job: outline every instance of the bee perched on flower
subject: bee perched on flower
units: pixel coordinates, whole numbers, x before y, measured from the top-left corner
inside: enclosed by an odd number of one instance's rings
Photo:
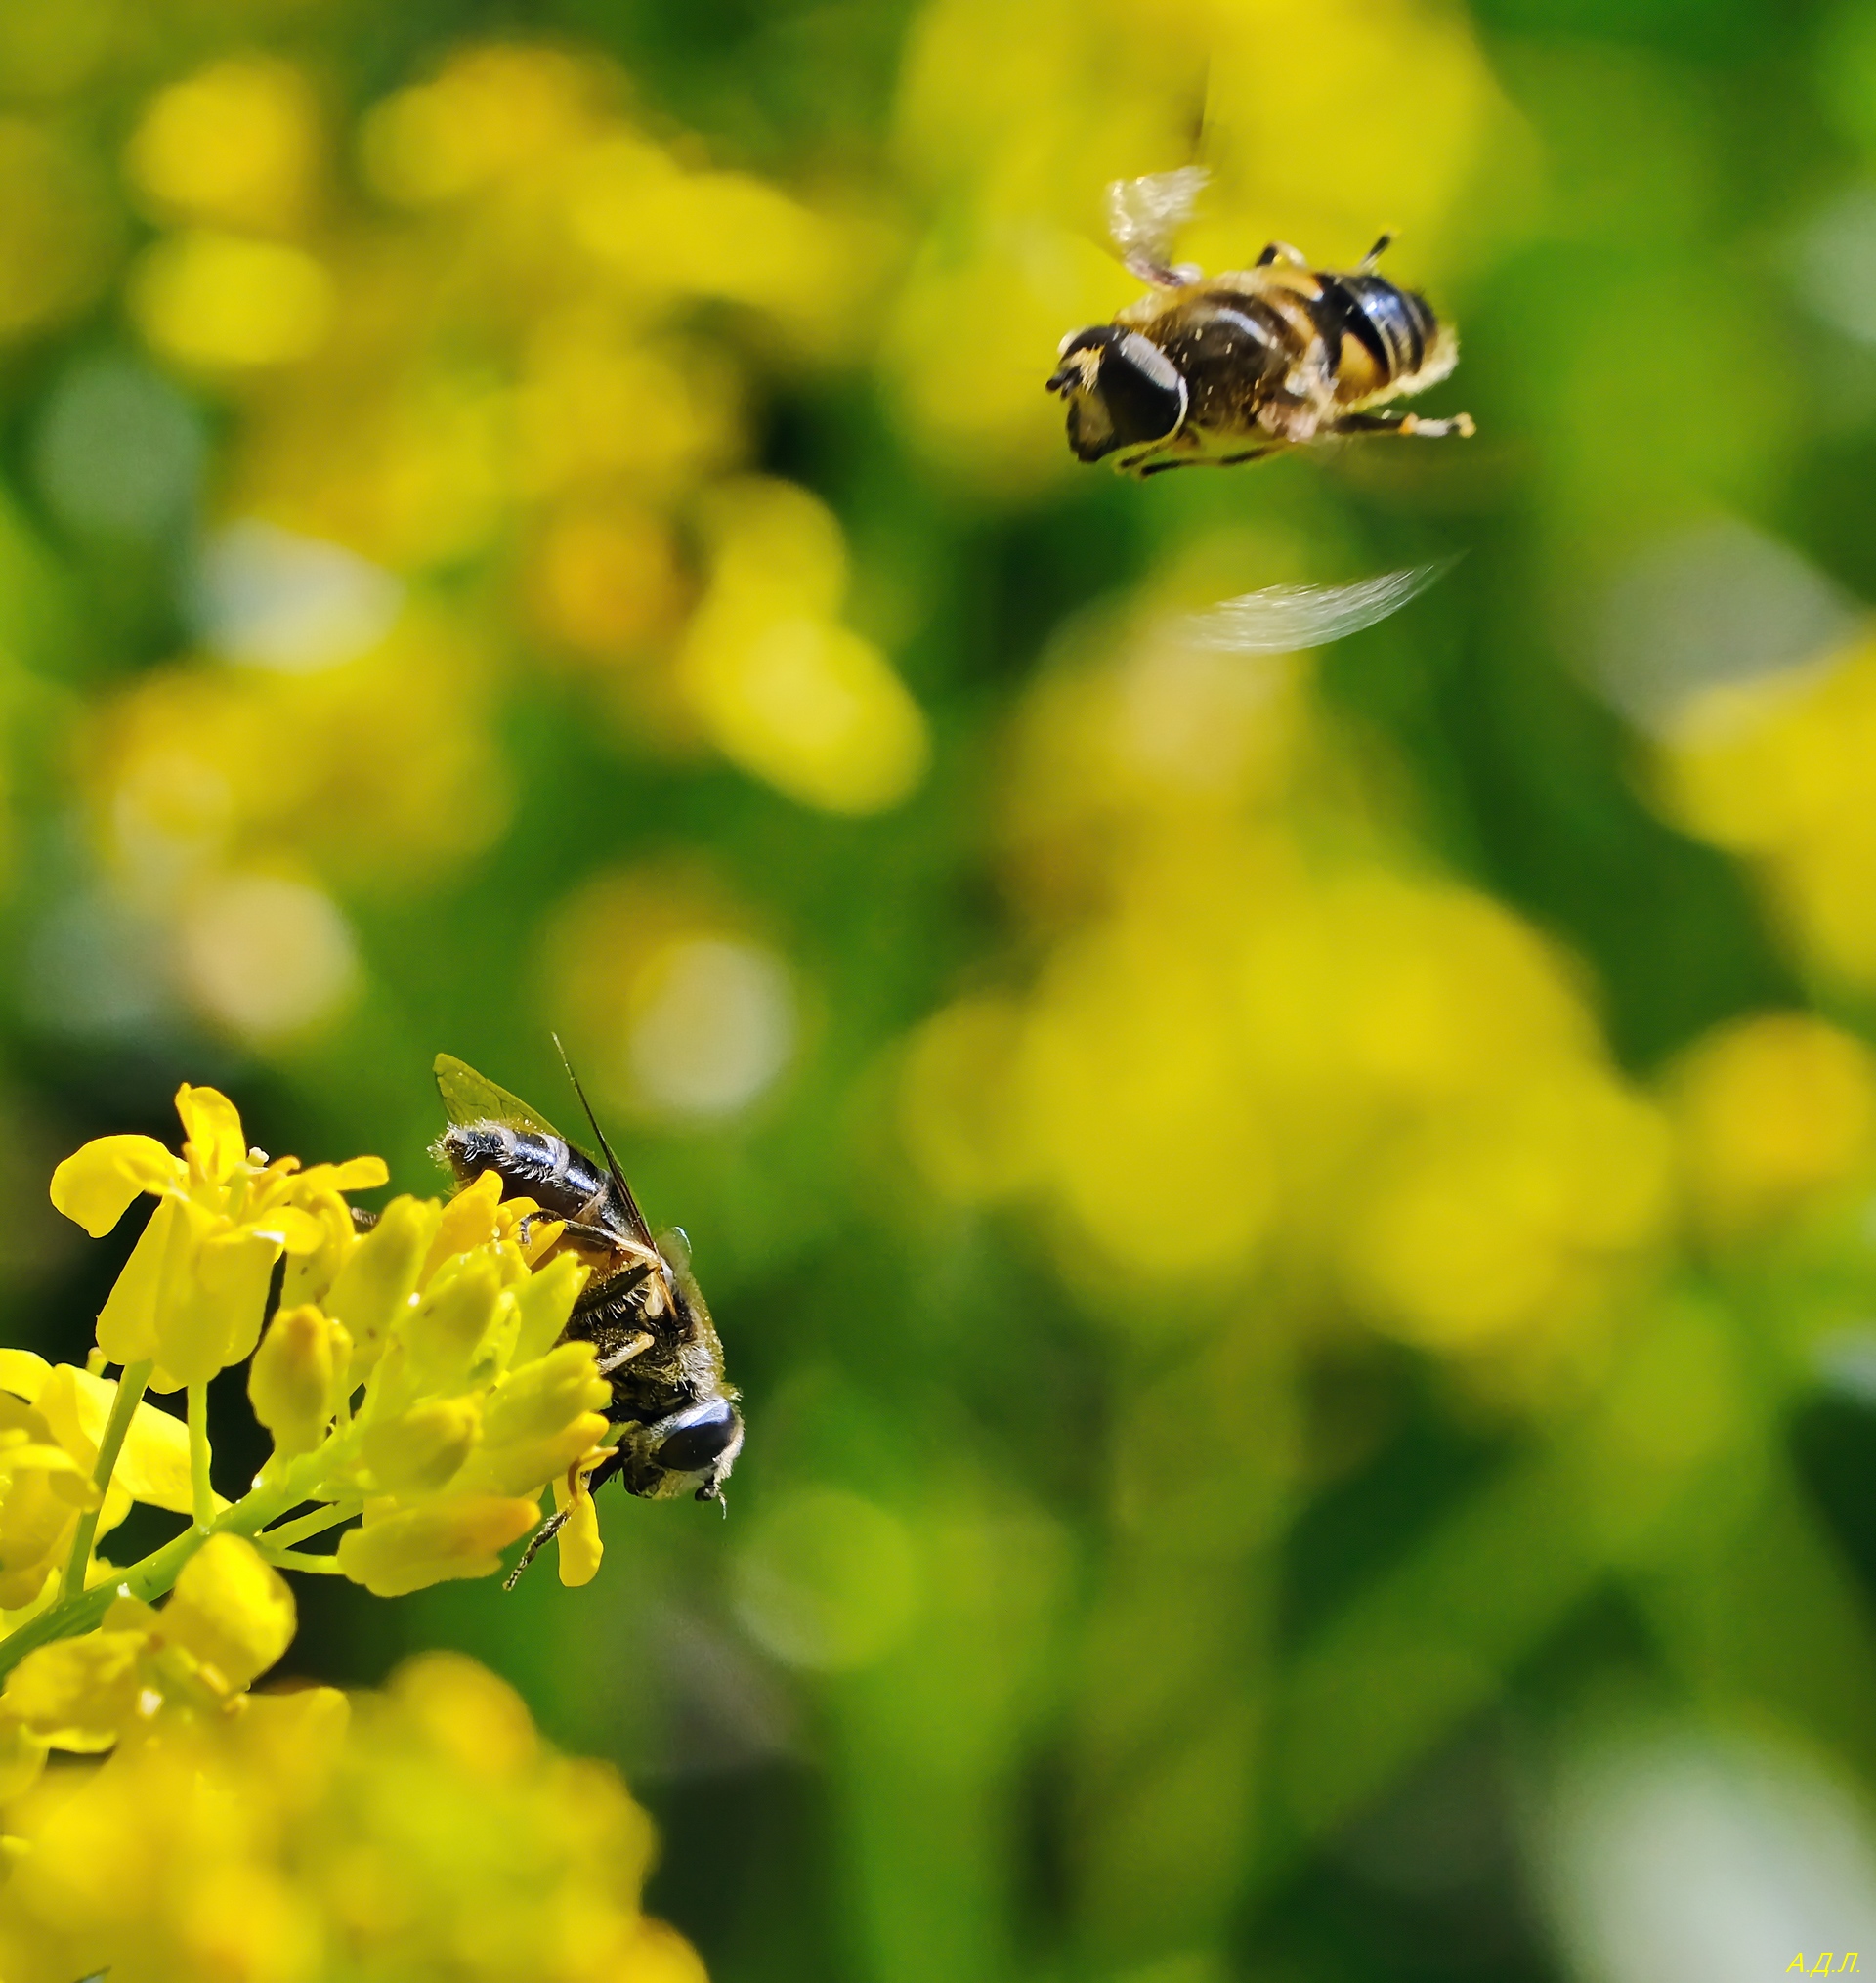
[[[609,1394],[589,1343],[559,1341],[585,1272],[577,1259],[545,1259],[557,1229],[527,1200],[502,1201],[492,1175],[446,1203],[400,1196],[362,1233],[345,1193],[386,1182],[377,1157],[310,1168],[249,1148],[234,1104],[213,1090],[184,1085],[176,1099],[185,1134],[180,1153],[145,1136],[104,1137],[58,1166],[53,1202],[96,1236],[110,1230],[141,1192],[158,1203],[99,1317],[97,1363],[124,1366],[116,1386],[98,1373],[0,1363],[14,1402],[0,1405],[0,1475],[14,1484],[0,1509],[0,1600],[52,1606],[33,1625],[45,1636],[66,1605],[90,1617],[98,1577],[119,1574],[91,1561],[96,1535],[128,1491],[193,1517],[148,1591],[131,1573],[132,1596],[163,1589],[210,1535],[241,1534],[268,1564],[344,1574],[384,1595],[497,1570],[500,1551],[537,1524],[541,1492],[598,1446]],[[213,1491],[206,1399],[209,1378],[251,1355],[248,1394],[274,1450],[250,1491],[231,1505]],[[574,1544],[562,1572],[584,1582],[599,1563],[596,1530]],[[143,1401],[145,1392],[186,1391],[187,1423]],[[308,1554],[300,1545],[335,1528],[344,1531],[332,1552]],[[278,1310],[262,1330],[275,1271],[282,1280]],[[46,1566],[64,1552],[60,1604]]]

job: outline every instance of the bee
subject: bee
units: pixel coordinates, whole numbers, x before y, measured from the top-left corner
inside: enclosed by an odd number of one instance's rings
[[[599,1371],[613,1387],[609,1418],[617,1451],[591,1471],[586,1484],[594,1490],[617,1473],[633,1495],[660,1500],[690,1491],[698,1501],[723,1501],[722,1488],[745,1440],[738,1392],[726,1383],[722,1346],[689,1265],[689,1245],[680,1228],[655,1238],[576,1077],[575,1085],[603,1155],[603,1164],[570,1142],[531,1107],[452,1056],[440,1054],[434,1068],[448,1124],[433,1148],[461,1187],[489,1170],[500,1177],[503,1197],[532,1197],[546,1217],[566,1222],[551,1253],[572,1252],[591,1270],[561,1338],[593,1343]],[[554,1516],[533,1538],[515,1575],[565,1520]]]
[[[1110,232],[1125,264],[1151,291],[1106,324],[1089,325],[1063,338],[1047,389],[1066,400],[1068,443],[1084,462],[1111,458],[1120,471],[1144,477],[1190,464],[1234,465],[1333,437],[1387,434],[1425,438],[1469,437],[1475,431],[1470,414],[1432,420],[1385,407],[1446,378],[1458,361],[1457,339],[1423,298],[1375,273],[1392,237],[1385,234],[1352,272],[1312,271],[1298,249],[1272,241],[1252,268],[1205,278],[1196,267],[1168,260],[1172,234],[1188,216],[1208,174],[1190,168],[1114,184],[1109,190]]]

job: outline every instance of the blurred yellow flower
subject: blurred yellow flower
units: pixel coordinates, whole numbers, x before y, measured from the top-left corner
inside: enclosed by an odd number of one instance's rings
[[[587,134],[595,112],[597,65],[553,49],[495,45],[455,50],[436,79],[396,92],[376,106],[365,121],[362,137],[362,161],[369,181],[388,199],[418,207],[492,188]]]
[[[245,55],[227,58],[161,91],[147,107],[128,143],[124,161],[132,183],[161,215],[239,229],[288,233],[307,219],[319,174],[321,148],[317,106],[305,75],[289,65],[269,57]]]
[[[802,803],[838,813],[869,813],[899,803],[922,777],[930,751],[924,715],[877,648],[834,620],[845,585],[845,550],[838,524],[807,492],[778,482],[748,481],[715,493],[710,508],[711,559],[710,583],[686,634],[678,677],[709,735],[729,758]]]
[[[650,1825],[607,1767],[561,1758],[540,1744],[518,1698],[493,1676],[457,1655],[430,1655],[402,1668],[383,1694],[346,1697],[321,1688],[247,1700],[240,1715],[154,1713],[100,1766],[13,1795],[8,1821],[21,1846],[16,1874],[0,1897],[0,1967],[7,1975],[73,1978],[108,1966],[113,1983],[174,1983],[179,1977],[239,1977],[250,1983],[317,1983],[340,1964],[363,1983],[403,1983],[443,1974],[478,1983],[707,1983],[701,1962],[677,1934],[639,1913],[653,1843]],[[165,1626],[184,1599],[182,1589],[153,1622]]]
[[[352,935],[334,904],[279,891],[307,887],[296,867],[352,889],[394,894],[453,865],[502,832],[510,812],[510,783],[487,725],[490,686],[475,644],[420,614],[408,614],[371,654],[309,673],[176,666],[154,670],[97,711],[90,726],[87,778],[103,849],[123,888],[143,907],[174,916],[189,944],[186,983],[219,1020],[263,1032],[285,1030],[276,1019],[305,1020],[305,984],[267,988],[254,978],[251,942],[221,942],[244,896],[292,936],[328,1008],[350,988]]]
[[[1751,861],[1802,956],[1826,974],[1861,986],[1876,984],[1876,811],[1868,803],[1868,767],[1876,754],[1876,636],[1810,668],[1747,685],[1713,689],[1690,706],[1659,758],[1660,787],[1665,809],[1686,829]]]
[[[320,346],[330,327],[335,303],[331,277],[320,262],[298,247],[205,229],[171,236],[147,250],[132,274],[129,299],[132,313],[147,339],[163,356],[192,366],[240,369],[277,365],[304,358]]]
[[[179,981],[198,1011],[239,1035],[265,1042],[308,1031],[341,1012],[358,987],[359,968],[352,928],[337,904],[321,888],[286,876],[249,873],[212,877],[188,893],[176,931]]]
[[[643,1118],[698,1122],[732,1117],[759,1102],[786,1074],[797,1047],[797,989],[791,968],[747,912],[725,898],[706,871],[648,866],[597,871],[556,904],[540,944],[542,1001],[598,1096]]]
[[[1070,1272],[1096,1305],[1145,1331],[1185,1325],[1183,1289],[1227,1284],[1265,1270],[1345,1306],[1371,1328],[1445,1353],[1532,1351],[1610,1309],[1651,1267],[1670,1218],[1671,1143],[1659,1110],[1615,1072],[1564,961],[1495,902],[1444,880],[1401,872],[1360,812],[1356,787],[1330,799],[1334,744],[1288,671],[1182,670],[1161,635],[1137,632],[1113,667],[1066,668],[1037,685],[1011,782],[1015,868],[1031,884],[1049,942],[1036,979],[1021,995],[975,996],[937,1013],[912,1040],[901,1080],[901,1121],[910,1150],[933,1184],[964,1199],[1028,1198],[1046,1212]]]
[[[1727,1238],[1752,1232],[1866,1180],[1876,1161],[1876,1059],[1862,1042],[1809,1013],[1756,1014],[1717,1028],[1691,1046],[1672,1070],[1667,1090],[1680,1146],[1680,1165],[1695,1225],[1710,1234]]]

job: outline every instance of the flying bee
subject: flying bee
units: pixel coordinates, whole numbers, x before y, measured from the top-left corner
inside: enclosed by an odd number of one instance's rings
[[[1047,389],[1066,400],[1068,443],[1080,460],[1111,459],[1120,471],[1144,476],[1186,465],[1232,465],[1333,437],[1387,434],[1434,439],[1474,433],[1470,414],[1430,420],[1384,407],[1446,378],[1458,361],[1457,339],[1423,297],[1376,274],[1376,263],[1392,238],[1385,234],[1353,272],[1312,271],[1300,251],[1276,241],[1264,248],[1254,267],[1207,278],[1194,266],[1170,262],[1171,241],[1208,177],[1203,168],[1113,183],[1109,190],[1110,232],[1127,268],[1150,288],[1107,324],[1091,325],[1064,337]]]
[[[571,1142],[532,1108],[453,1056],[443,1053],[435,1060],[435,1074],[448,1123],[433,1149],[462,1187],[488,1170],[500,1177],[503,1197],[527,1196],[565,1228],[548,1255],[571,1251],[591,1270],[561,1338],[593,1343],[599,1372],[611,1382],[610,1432],[618,1449],[588,1475],[589,1489],[618,1474],[634,1496],[668,1499],[690,1490],[698,1501],[718,1500],[745,1438],[737,1391],[726,1383],[722,1346],[689,1266],[689,1244],[677,1229],[655,1239],[612,1150],[575,1080],[604,1158],[604,1165]],[[559,1527],[565,1514],[552,1518],[534,1538],[515,1574]]]

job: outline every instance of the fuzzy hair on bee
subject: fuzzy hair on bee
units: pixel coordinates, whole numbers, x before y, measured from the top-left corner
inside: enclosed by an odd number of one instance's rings
[[[1109,193],[1110,231],[1127,268],[1148,285],[1148,293],[1106,323],[1087,326],[1063,338],[1047,389],[1066,401],[1068,440],[1077,457],[1144,477],[1181,466],[1237,464],[1333,438],[1378,434],[1424,438],[1469,437],[1475,431],[1470,414],[1432,420],[1387,407],[1445,379],[1458,362],[1457,336],[1424,298],[1377,274],[1376,264],[1392,239],[1385,234],[1353,271],[1312,270],[1298,249],[1272,241],[1250,268],[1206,278],[1196,267],[1170,261],[1170,245],[1207,179],[1203,168],[1115,182]]]
[[[438,1055],[434,1069],[448,1123],[432,1148],[461,1188],[490,1170],[500,1179],[503,1198],[528,1197],[562,1228],[549,1255],[572,1251],[590,1271],[562,1337],[593,1344],[598,1371],[613,1387],[608,1416],[616,1450],[587,1476],[592,1490],[617,1474],[632,1495],[660,1500],[689,1492],[699,1501],[717,1501],[745,1440],[738,1392],[726,1382],[722,1345],[690,1267],[689,1242],[679,1228],[655,1238],[605,1137],[587,1108],[603,1162],[573,1143],[524,1102],[450,1055]],[[566,1517],[552,1517],[533,1540],[513,1574],[517,1576]]]

